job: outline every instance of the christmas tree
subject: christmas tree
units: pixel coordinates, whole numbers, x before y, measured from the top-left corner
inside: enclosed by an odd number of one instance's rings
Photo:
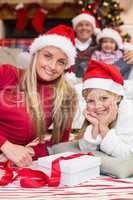
[[[102,29],[106,27],[109,27],[116,28],[123,24],[123,20],[122,22],[120,15],[122,11],[122,9],[120,7],[119,3],[114,0],[79,0],[78,3],[81,7],[81,10],[87,10],[91,13],[90,14],[94,15],[97,21],[99,27]]]

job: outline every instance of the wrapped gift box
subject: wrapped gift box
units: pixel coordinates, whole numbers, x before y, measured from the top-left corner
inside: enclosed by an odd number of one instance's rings
[[[99,157],[84,155],[82,155],[82,156],[68,160],[62,160],[60,161],[61,175],[60,184],[62,185],[73,186],[81,183],[86,181],[91,178],[95,178],[99,176],[100,174],[100,167],[101,161]],[[69,156],[75,154],[72,152],[64,152],[66,153],[62,153],[44,157],[41,158],[40,157],[38,162],[39,166],[43,172],[45,172],[50,178],[51,174],[51,171],[52,161],[58,158],[63,156],[64,157]]]

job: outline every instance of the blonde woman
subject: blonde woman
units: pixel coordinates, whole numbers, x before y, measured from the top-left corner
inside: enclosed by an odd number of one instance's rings
[[[32,163],[32,159],[36,159],[41,156],[47,156],[48,152],[47,148],[56,143],[59,143],[64,141],[68,141],[72,122],[76,107],[76,96],[75,92],[65,80],[63,76],[64,74],[64,70],[74,64],[76,53],[74,42],[74,34],[71,28],[63,25],[60,25],[48,31],[48,32],[34,40],[30,47],[31,62],[26,71],[22,73],[18,72],[13,66],[7,64],[0,67],[0,152],[1,150],[0,161],[8,159],[12,160],[17,166],[21,167],[29,165]],[[52,136],[48,141],[46,137],[48,129],[52,123],[53,127]],[[30,145],[30,144],[36,137],[38,139]]]

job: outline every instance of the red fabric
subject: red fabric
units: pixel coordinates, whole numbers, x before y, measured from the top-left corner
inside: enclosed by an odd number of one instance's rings
[[[58,26],[51,29],[45,34],[45,35],[49,34],[47,35],[51,34],[49,35],[54,34],[52,35],[56,34],[60,36],[66,37],[69,41],[70,39],[70,41],[74,46],[75,44],[75,36],[74,32],[72,28],[64,25],[58,25]]]
[[[48,155],[48,153],[47,146],[51,146],[52,144],[52,143],[50,140],[49,142],[45,142],[45,144],[39,144],[31,148],[33,148],[34,149],[35,155],[33,158],[35,161],[38,157],[38,154],[40,158],[41,157]]]
[[[41,33],[45,32],[44,31],[44,23],[47,12],[42,8],[38,8],[32,20],[32,25],[36,32]]]
[[[17,19],[16,24],[16,29],[19,31],[23,31],[25,28],[27,24],[28,20],[27,12],[25,8],[21,8],[17,10],[16,11],[16,21]]]
[[[12,182],[13,176],[12,162],[10,161],[8,161],[4,163],[0,163],[2,165],[1,169],[4,169],[5,171],[5,173],[0,180],[0,185],[3,186],[7,185]]]
[[[0,135],[0,149],[1,147],[7,140],[6,138],[1,135],[1,132]]]
[[[119,84],[123,85],[124,83],[123,78],[117,66],[113,66],[105,63],[101,61],[95,60],[90,60],[90,62],[88,64],[88,69],[87,69],[85,74],[84,75],[84,81],[85,81],[92,78],[97,78],[110,79]]]
[[[19,169],[13,168],[13,163],[10,161],[5,162],[7,163],[1,163],[1,169],[5,170],[5,173],[0,180],[0,185],[3,186],[7,185],[10,183],[11,183],[19,177],[20,177],[20,185],[25,188],[37,188],[45,186],[47,183],[49,187],[50,186],[54,187],[59,185],[60,183],[61,176],[60,161],[63,160],[68,160],[80,157],[84,155],[93,156],[95,155],[91,152],[90,152],[86,154],[82,153],[79,153],[73,154],[69,156],[63,157],[63,156],[56,159],[52,161],[51,176],[52,177],[48,177],[44,172],[37,170],[33,170],[29,168],[25,168]],[[14,170],[17,174],[15,177],[14,174]]]
[[[94,13],[88,10],[82,10],[80,14],[88,14],[88,15],[93,17],[95,19],[94,15],[92,14]]]
[[[37,135],[34,128],[31,117],[27,111],[26,109],[25,102],[25,96],[23,91],[19,90],[19,87],[16,86],[19,85],[19,81],[17,69],[10,65],[2,65],[4,66],[0,66],[0,145],[4,145],[2,144],[7,140],[15,144],[22,145],[26,145],[34,139],[35,139]],[[47,83],[43,81],[39,80],[38,81],[38,90],[40,94],[42,102],[42,107],[44,111],[45,115],[45,120],[47,130],[48,128],[52,122],[53,97],[53,87],[54,83]],[[41,156],[45,156],[48,155],[47,148],[47,146],[51,146],[53,142],[49,141],[43,144],[40,144],[34,147],[35,152],[35,156],[34,158],[36,159]],[[61,141],[66,141],[69,137],[70,131],[65,131],[67,132],[63,134],[63,140]]]

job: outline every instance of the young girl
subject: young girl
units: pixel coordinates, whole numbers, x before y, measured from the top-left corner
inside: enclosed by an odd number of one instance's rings
[[[99,48],[99,50],[97,50],[93,53],[91,58],[94,59],[102,61],[108,64],[115,64],[119,67],[122,74],[124,78],[124,79],[128,79],[128,78],[132,65],[126,63],[123,59],[123,50],[129,49],[129,47],[126,47],[122,41],[122,39],[119,33],[116,31],[110,28],[104,28],[97,36],[97,40]],[[131,47],[133,46],[129,44]]]
[[[75,92],[68,83],[64,80],[64,70],[73,64],[75,60],[76,52],[74,44],[74,33],[70,26],[59,25],[33,41],[30,47],[30,55],[31,57],[30,64],[25,71],[21,72],[11,65],[6,64],[0,67],[0,154],[0,161],[10,159],[18,166],[22,167],[31,164],[33,158],[36,159],[39,157],[48,155],[48,147],[56,143],[59,143],[64,141],[68,141],[71,129],[71,125],[76,107],[76,96]],[[52,139],[46,139],[48,129],[52,123],[53,125]],[[28,144],[31,142],[38,137],[38,138],[33,144]]]
[[[104,28],[97,36],[97,41],[99,46],[99,50],[96,50],[92,55],[92,59],[100,60],[108,64],[113,64],[120,59],[123,55],[122,56],[122,51],[119,49],[123,48],[122,45],[122,39],[119,33],[116,31],[110,28]]]
[[[119,158],[126,159],[133,156],[133,125],[132,121],[133,115],[133,100],[127,99],[124,96],[124,92],[123,79],[119,71],[115,66],[113,67],[100,61],[93,60],[89,63],[89,67],[84,77],[83,90],[83,95],[85,99],[86,103],[86,108],[84,114],[86,119],[82,128],[79,135],[80,139],[79,142],[79,146],[82,151],[98,150],[102,151],[111,156]]]

